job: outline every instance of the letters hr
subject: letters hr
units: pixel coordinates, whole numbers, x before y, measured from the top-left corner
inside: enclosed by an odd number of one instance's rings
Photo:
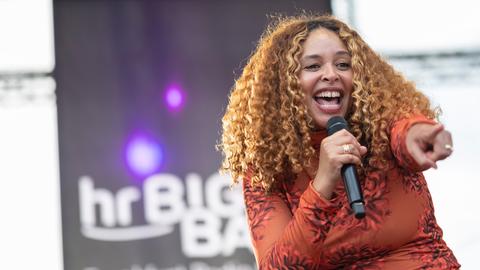
[[[206,180],[203,189],[203,183],[199,175],[193,173],[186,176],[185,183],[179,178],[171,174],[157,174],[145,179],[142,189],[143,193],[143,202],[141,201],[142,193],[137,186],[126,186],[115,193],[104,188],[94,188],[93,180],[87,176],[83,176],[79,179],[80,219],[82,227],[91,227],[100,226],[108,228],[132,226],[133,222],[132,215],[133,203],[143,203],[144,216],[146,224],[172,226],[180,222],[182,242],[182,248],[186,256],[208,257],[216,255],[221,251],[223,255],[230,255],[237,247],[249,247],[248,233],[246,227],[243,201],[240,192],[229,190],[231,179],[217,173],[213,174]],[[221,239],[222,218],[227,220],[223,231],[225,239]],[[230,249],[223,246],[229,242]],[[99,217],[99,222],[95,221],[97,216]]]

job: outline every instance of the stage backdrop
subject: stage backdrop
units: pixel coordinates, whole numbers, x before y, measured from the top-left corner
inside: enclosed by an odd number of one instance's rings
[[[56,58],[55,76],[57,84],[64,261],[65,270],[79,270],[238,269],[253,269],[254,265],[244,213],[242,197],[239,190],[229,191],[230,179],[217,173],[222,156],[215,149],[220,134],[221,120],[230,90],[268,21],[267,15],[276,13],[293,14],[302,9],[319,12],[330,12],[330,1],[309,0],[259,1],[72,1],[65,1],[54,1],[54,15]]]

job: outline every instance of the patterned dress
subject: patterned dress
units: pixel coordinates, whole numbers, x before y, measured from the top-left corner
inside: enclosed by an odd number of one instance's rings
[[[313,189],[311,179],[306,172],[298,174],[295,180],[284,182],[278,190],[267,194],[259,187],[252,187],[248,178],[243,180],[243,190],[252,242],[255,255],[259,269],[458,269],[460,266],[455,257],[442,238],[442,231],[436,221],[431,197],[425,180],[417,165],[408,153],[405,144],[405,139],[408,128],[418,122],[434,123],[421,115],[396,122],[391,129],[391,148],[396,160],[396,167],[387,171],[378,171],[367,175],[361,182],[366,208],[366,218],[358,220],[353,216],[348,203],[342,181],[338,184],[331,199],[327,200]],[[317,150],[326,133],[317,133],[311,137]]]

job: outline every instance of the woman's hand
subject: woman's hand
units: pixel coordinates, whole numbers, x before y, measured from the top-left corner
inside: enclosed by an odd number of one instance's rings
[[[341,130],[325,138],[322,142],[320,148],[318,168],[313,183],[313,187],[327,199],[331,198],[332,193],[336,186],[336,184],[341,177],[340,169],[345,164],[352,164],[361,165],[361,157],[366,154],[368,148],[361,146],[354,136],[346,130]]]
[[[418,164],[422,170],[426,170],[430,168],[437,168],[436,161],[444,159],[451,155],[453,148],[452,137],[450,132],[444,129],[443,124],[435,124],[435,125],[424,123],[420,123],[412,126],[408,131],[406,138],[406,145],[409,153]]]

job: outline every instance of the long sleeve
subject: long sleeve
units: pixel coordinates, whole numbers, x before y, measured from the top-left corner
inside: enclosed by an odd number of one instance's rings
[[[412,167],[418,166],[406,149],[406,136],[409,128],[416,123],[436,123],[422,116],[417,116],[394,123],[391,130],[391,146],[398,165],[389,170],[369,172],[361,182],[364,195],[367,215],[364,219],[357,219],[352,215],[343,185],[340,181],[331,200],[326,199],[313,188],[310,177],[305,173],[298,174],[295,180],[282,182],[275,191],[268,193],[261,187],[251,185],[249,174],[243,181],[243,192],[254,253],[260,270],[275,269],[422,269],[430,265],[445,265],[434,269],[455,269],[459,266],[453,254],[442,239],[442,233],[435,220],[430,196],[425,181],[421,172],[412,171]]]
[[[310,184],[300,197],[298,207],[293,214],[285,201],[285,196],[281,192],[266,194],[262,188],[251,186],[249,179],[244,179],[243,184],[243,189],[247,212],[248,221],[256,259],[260,269],[279,269],[286,266],[294,266],[298,269],[315,269],[314,255],[318,254],[330,228],[332,219],[339,207],[319,195]]]
[[[406,137],[409,129],[414,125],[420,123],[436,124],[436,122],[422,115],[416,115],[416,116],[400,120],[394,123],[391,130],[390,141],[392,151],[397,161],[399,166],[412,171],[417,172],[422,170],[408,151],[406,143]]]

